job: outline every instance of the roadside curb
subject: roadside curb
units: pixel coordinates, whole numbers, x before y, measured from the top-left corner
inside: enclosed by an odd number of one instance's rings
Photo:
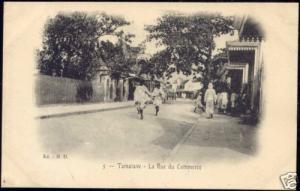
[[[198,123],[198,119],[187,132],[186,132],[181,140],[176,145],[171,151],[163,160],[164,161],[165,161],[169,159],[175,154],[177,153],[180,146],[185,143],[192,133],[196,128]]]
[[[119,109],[124,109],[132,107],[134,107],[134,105],[126,105],[124,106],[120,106],[116,107],[106,108],[93,109],[81,111],[76,111],[63,113],[51,114],[37,116],[36,119],[44,119],[51,118],[64,117],[72,115],[78,115],[92,113],[108,111]]]

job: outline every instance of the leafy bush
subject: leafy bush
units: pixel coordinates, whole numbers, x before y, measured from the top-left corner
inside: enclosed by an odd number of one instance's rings
[[[86,102],[91,100],[93,96],[93,88],[91,82],[87,81],[80,83],[77,88],[77,92],[76,97],[77,102]]]

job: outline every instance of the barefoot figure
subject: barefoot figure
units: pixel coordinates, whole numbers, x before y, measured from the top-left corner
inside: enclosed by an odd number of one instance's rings
[[[150,95],[151,95],[147,88],[144,84],[144,81],[141,81],[136,83],[136,88],[134,94],[134,101],[137,108],[138,114],[140,114],[140,119],[143,119],[143,111],[146,107],[146,103],[149,99]]]
[[[195,105],[194,112],[198,111],[196,110],[198,109],[202,109],[200,110],[205,111],[204,108],[203,104],[202,103],[202,93],[200,90],[199,93],[198,93],[195,101]]]
[[[160,105],[162,104],[164,92],[163,91],[160,87],[161,87],[160,84],[157,84],[155,88],[152,93],[153,99],[154,99],[153,103],[155,107],[155,115],[157,116],[158,114]]]

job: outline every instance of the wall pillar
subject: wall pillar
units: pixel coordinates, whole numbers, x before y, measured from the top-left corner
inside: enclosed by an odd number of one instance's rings
[[[122,101],[123,99],[123,86],[124,80],[122,79],[120,79],[118,83],[118,90],[119,96],[118,94],[119,98],[118,96],[119,101]]]
[[[258,48],[255,48],[254,55],[254,64],[253,79],[252,90],[251,103],[251,107],[252,111],[254,108],[255,102],[256,96],[257,98],[258,86],[258,71],[259,65],[258,67],[259,63],[259,53]]]
[[[103,85],[100,81],[100,77],[101,79],[100,75],[97,75],[95,79],[91,82],[93,90],[92,100],[93,102],[104,101],[102,100],[101,99],[101,95],[103,92]]]
[[[111,86],[110,78],[111,77],[107,76],[106,77],[103,83],[104,83],[104,101],[109,101],[110,99],[110,84]]]
[[[128,101],[129,91],[129,81],[130,80],[126,79],[125,78],[123,86],[124,90],[123,93],[124,91],[123,96],[123,101]]]
[[[111,92],[111,97],[112,101],[114,101],[116,97],[116,81],[117,80],[113,79],[111,81],[111,90],[110,94]]]

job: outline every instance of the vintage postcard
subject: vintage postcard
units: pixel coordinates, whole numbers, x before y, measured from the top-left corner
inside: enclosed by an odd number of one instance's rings
[[[1,187],[94,188],[178,188],[201,189],[296,189],[297,108],[298,32],[298,3],[218,3],[82,2],[5,2],[4,7],[3,70],[2,157]]]

